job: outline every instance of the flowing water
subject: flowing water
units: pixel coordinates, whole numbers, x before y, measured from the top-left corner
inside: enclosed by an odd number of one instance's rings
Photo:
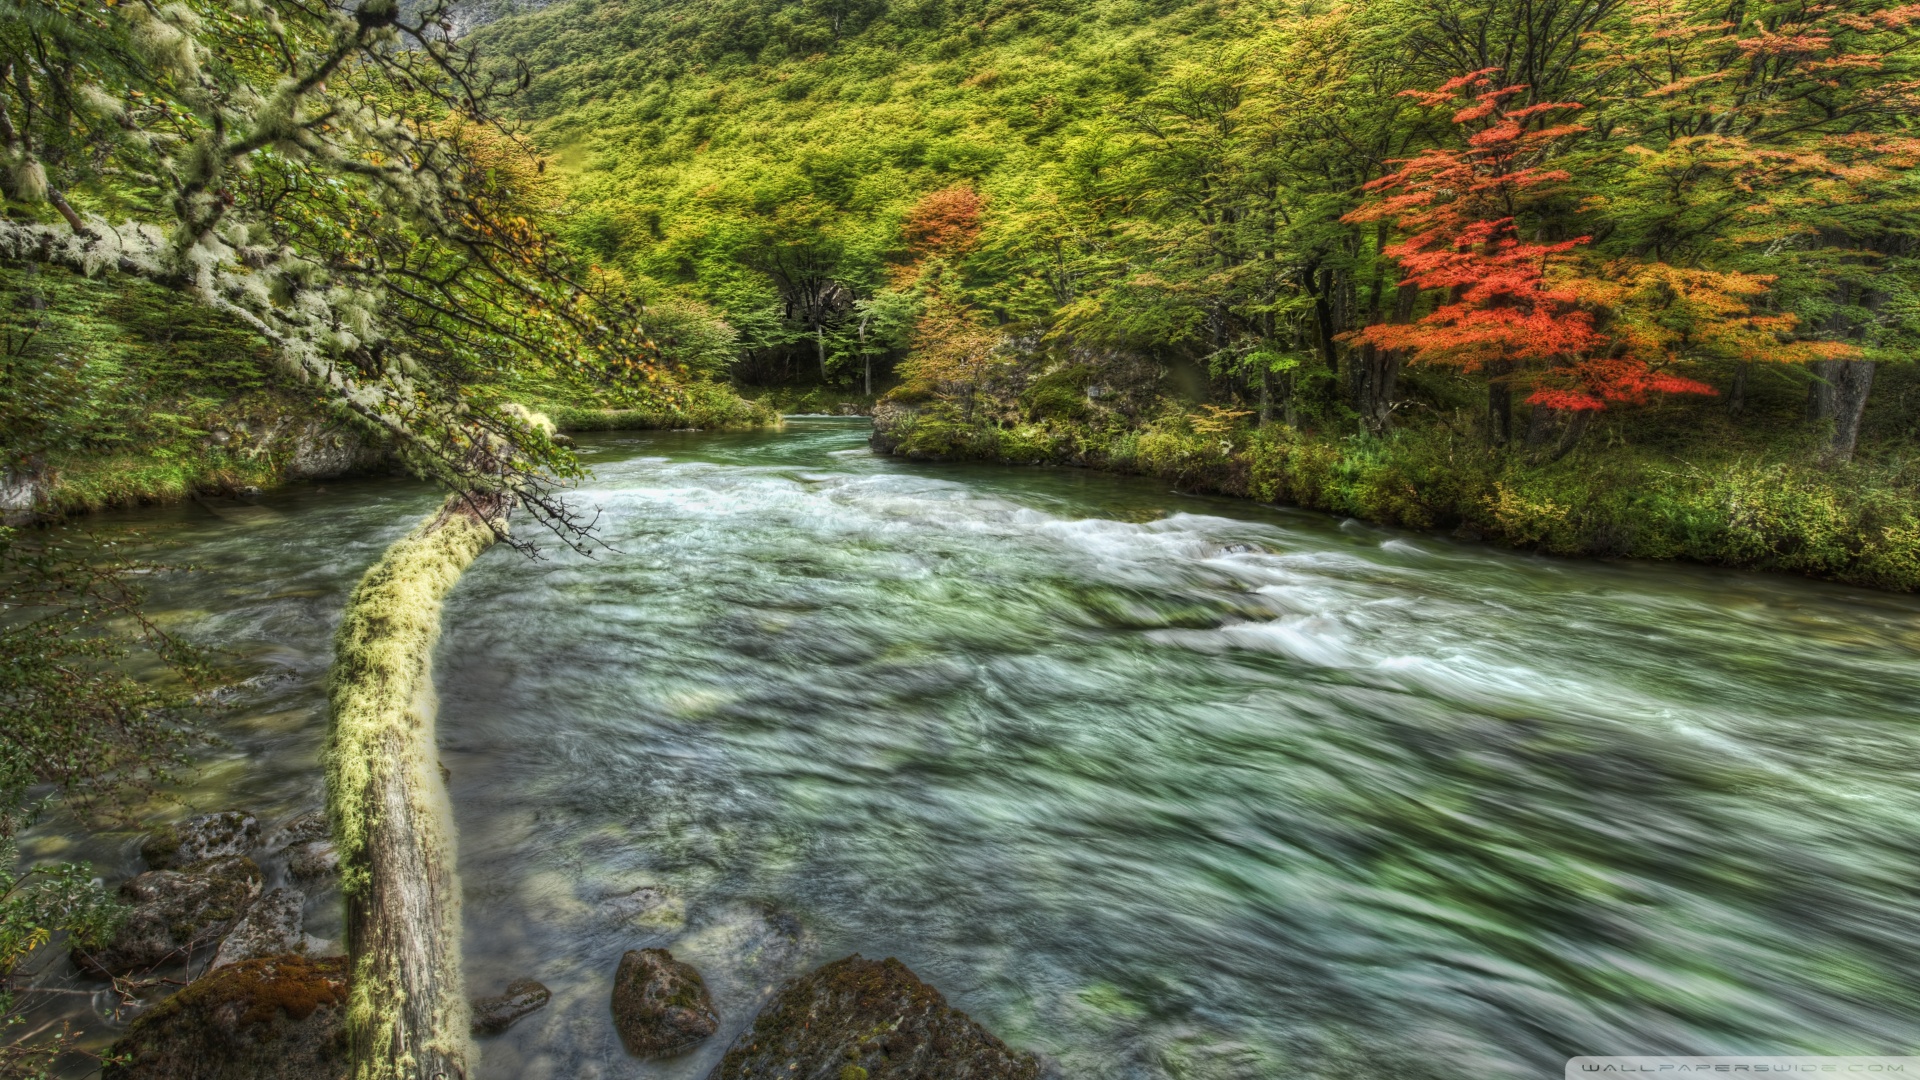
[[[701,1077],[779,979],[847,952],[897,957],[1010,1042],[1043,1052],[1064,1077],[1200,1080],[1278,1076],[1549,1076],[1574,1053],[1913,1053],[1920,1044],[1920,728],[1920,602],[1792,579],[1679,567],[1552,560],[1233,501],[1182,496],[1155,482],[1074,471],[905,464],[867,454],[863,424],[801,420],[780,434],[583,436],[605,550],[533,562],[496,548],[456,588],[437,658],[441,741],[460,830],[469,983],[481,994],[528,975],[554,988],[555,1003],[483,1045],[482,1078]],[[118,518],[201,570],[159,580],[155,603],[179,629],[232,650],[254,677],[221,725],[229,741],[188,792],[199,809],[245,804],[280,818],[316,805],[328,634],[347,590],[376,553],[435,501],[423,487],[389,480],[266,497],[259,512],[219,519],[192,508]],[[662,945],[704,970],[725,1016],[721,1036],[685,1059],[641,1064],[620,1051],[606,1001],[621,952]],[[77,838],[49,829],[34,854],[93,858],[115,874],[137,871],[128,837]],[[315,932],[338,932],[333,897],[317,897]]]

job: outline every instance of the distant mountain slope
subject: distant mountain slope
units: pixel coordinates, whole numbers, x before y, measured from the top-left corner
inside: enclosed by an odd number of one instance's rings
[[[822,325],[796,315],[794,295],[760,259],[791,257],[837,282],[845,298],[872,296],[896,273],[903,254],[900,221],[915,198],[952,185],[972,186],[1001,208],[1026,202],[1039,190],[1081,182],[1066,174],[1100,169],[1101,128],[1183,59],[1242,37],[1259,21],[1259,5],[1162,2],[907,2],[785,3],[745,0],[696,5],[662,0],[574,0],[487,26],[472,38],[493,58],[525,61],[535,74],[528,105],[541,139],[573,180],[575,214],[565,227],[573,239],[631,273],[723,308],[752,356],[810,347],[847,360],[856,326],[845,309]],[[1038,315],[1053,309],[1052,299],[995,299],[996,308]],[[983,281],[994,274],[989,259],[973,270]]]

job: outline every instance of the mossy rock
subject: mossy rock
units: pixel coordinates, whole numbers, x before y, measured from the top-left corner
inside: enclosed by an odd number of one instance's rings
[[[194,953],[211,947],[223,938],[260,895],[263,873],[253,861],[242,856],[211,859],[172,870],[157,870],[136,876],[121,886],[120,898],[132,908],[115,936],[103,948],[75,948],[72,960],[82,970],[101,975],[125,975],[191,959]]]
[[[1031,1054],[1014,1051],[963,1013],[950,1007],[941,995],[893,957],[876,962],[854,955],[827,965],[787,984],[732,1046],[708,1080],[1037,1080],[1040,1065]]]
[[[150,868],[157,870],[173,869],[211,859],[250,854],[260,844],[261,827],[255,815],[236,810],[202,815],[177,824],[163,826],[152,831],[142,844],[141,853]]]
[[[664,948],[625,952],[616,975],[612,1003],[615,1025],[628,1052],[642,1058],[662,1058],[684,1053],[718,1030],[718,1015],[703,979],[692,966],[676,959]]]
[[[315,959],[295,954],[242,961],[205,976],[137,1019],[113,1047],[102,1080],[344,1080],[350,1073],[347,1037],[343,1022],[348,993],[348,960],[343,957]]]

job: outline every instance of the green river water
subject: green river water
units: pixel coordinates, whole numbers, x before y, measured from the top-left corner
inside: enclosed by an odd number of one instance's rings
[[[451,597],[437,663],[441,742],[459,825],[469,982],[478,994],[531,975],[555,990],[554,1004],[482,1044],[481,1078],[701,1077],[781,978],[849,952],[898,957],[997,1033],[1072,1078],[1556,1077],[1568,1055],[1612,1053],[1911,1053],[1920,1048],[1920,726],[1920,601],[1790,579],[1693,568],[1548,559],[1229,500],[1181,496],[1160,483],[1078,471],[897,463],[866,452],[864,423],[795,419],[784,433],[583,435],[605,550],[531,562],[504,548],[487,553]],[[192,506],[99,518],[97,530],[137,529],[162,559],[198,568],[155,581],[154,606],[175,629],[224,648],[249,676],[186,797],[192,809],[253,808],[271,823],[319,805],[328,636],[349,588],[378,552],[437,501],[421,484],[358,480],[274,495],[223,519]],[[710,980],[726,1025],[704,1050],[664,1064],[626,1058],[611,1028],[607,994],[622,951],[667,946]],[[92,858],[111,882],[139,870],[134,837],[63,833],[55,823],[29,845],[36,857]],[[106,995],[61,997],[73,1021],[105,1037]],[[311,900],[310,931],[338,936],[337,895]]]

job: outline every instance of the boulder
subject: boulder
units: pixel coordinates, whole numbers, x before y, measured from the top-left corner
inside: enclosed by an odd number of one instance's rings
[[[223,938],[259,896],[262,882],[261,869],[244,856],[210,859],[173,870],[154,870],[129,880],[120,889],[120,898],[132,907],[120,930],[106,946],[94,950],[74,949],[73,960],[80,969],[100,975],[122,975],[147,970],[175,961],[188,960],[195,951],[212,945]]]
[[[305,939],[303,931],[305,895],[297,889],[282,887],[269,891],[256,900],[220,944],[209,970],[218,969],[243,960],[272,956],[301,950]]]
[[[472,1017],[472,1034],[477,1035],[488,1035],[502,1033],[517,1020],[545,1006],[551,998],[551,992],[542,984],[533,980],[520,980],[509,985],[501,995],[473,999],[471,1003]]]
[[[289,820],[274,831],[267,846],[272,850],[277,851],[308,842],[327,840],[330,836],[330,823],[324,811],[315,810],[303,813]]]
[[[704,981],[691,965],[676,960],[664,948],[625,952],[616,974],[612,1002],[615,1025],[628,1052],[642,1058],[662,1058],[685,1052],[718,1030],[719,1019]]]
[[[178,824],[163,826],[151,832],[141,847],[141,854],[152,869],[165,870],[222,857],[247,855],[260,845],[260,824],[254,815],[240,811],[228,811],[199,816]]]
[[[787,983],[727,1052],[708,1080],[1002,1080],[1038,1080],[1040,1063],[1030,1054],[1013,1051],[965,1014],[950,1007],[939,992],[921,980],[895,958],[872,962],[855,954]]]
[[[348,960],[343,957],[321,959],[288,955],[241,961],[205,976],[138,1018],[113,1046],[101,1080],[345,1080],[350,1074],[347,1039],[343,1021],[348,995]]]
[[[335,844],[329,840],[317,840],[295,845],[286,850],[288,877],[301,882],[311,882],[338,874],[339,855]]]

